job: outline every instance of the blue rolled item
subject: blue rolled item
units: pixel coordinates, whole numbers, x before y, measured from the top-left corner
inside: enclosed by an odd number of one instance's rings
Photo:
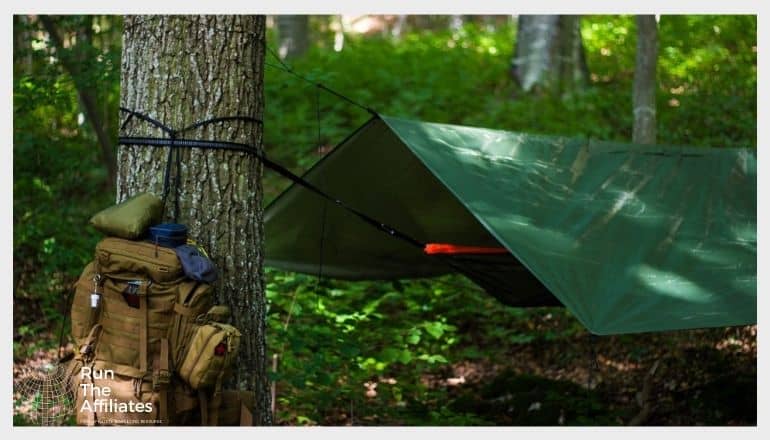
[[[197,281],[202,281],[211,284],[217,280],[217,270],[213,263],[206,257],[194,246],[185,244],[174,248],[175,251],[180,261],[186,276]]]
[[[149,228],[149,237],[150,241],[158,245],[166,247],[173,248],[186,244],[187,240],[187,228],[185,225],[173,223],[164,223],[162,224],[155,225]]]

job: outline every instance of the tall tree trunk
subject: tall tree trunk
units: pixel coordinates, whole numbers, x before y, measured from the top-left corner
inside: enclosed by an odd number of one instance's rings
[[[654,144],[656,140],[656,76],[657,54],[657,24],[654,15],[640,15],[636,17],[637,29],[637,41],[636,64],[634,73],[633,94],[633,142],[643,144]]]
[[[22,64],[21,60],[23,60],[24,69],[25,73],[30,70],[30,63],[27,61],[29,57],[25,56],[28,51],[29,39],[22,27],[26,27],[26,16],[20,15],[13,15],[13,30],[14,44],[13,48],[14,66],[14,74]]]
[[[282,58],[292,58],[303,54],[309,48],[308,23],[308,15],[278,15],[276,18],[278,30],[279,42],[279,53]]]
[[[180,128],[202,119],[218,116],[243,115],[261,119],[263,112],[263,75],[265,20],[263,16],[196,16],[126,17],[124,26],[121,85],[121,105],[149,115],[174,128]],[[170,218],[177,194],[180,214],[176,221],[187,225],[190,236],[207,249],[219,270],[220,277],[216,284],[219,303],[231,306],[234,323],[243,334],[235,379],[241,389],[255,390],[257,402],[255,420],[262,424],[271,424],[269,388],[267,381],[265,331],[266,308],[262,267],[263,251],[261,164],[254,156],[243,153],[217,150],[181,149],[180,176],[175,176],[177,192],[171,187],[165,209]],[[167,155],[165,148],[131,146],[118,149],[117,201],[121,201],[139,192],[150,191],[161,196]],[[229,121],[206,126],[185,134],[186,137],[247,143],[262,151],[262,128],[258,124]],[[125,136],[163,136],[158,130],[135,119],[120,133]]]
[[[582,88],[586,83],[588,72],[580,29],[580,17],[575,15],[520,15],[518,19],[517,35],[514,56],[512,62],[512,73],[514,78],[525,92],[536,90],[560,95]]]
[[[51,42],[56,50],[59,61],[72,78],[75,84],[78,96],[86,117],[95,134],[101,150],[102,161],[107,170],[110,181],[114,181],[116,177],[116,155],[114,149],[114,141],[109,134],[98,105],[99,99],[95,91],[90,85],[83,82],[83,72],[84,60],[66,54],[61,35],[56,22],[50,16],[40,15],[39,19],[49,36]],[[79,36],[85,40],[82,44],[91,45],[92,30],[90,24],[79,32]]]
[[[26,74],[32,71],[33,60],[31,50],[31,42],[34,40],[32,32],[30,30],[30,16],[26,15],[13,15],[13,24],[14,46],[13,50],[14,64],[14,77],[18,71]]]
[[[407,25],[407,21],[408,15],[398,15],[395,21],[391,31],[391,35],[396,38],[399,39],[403,33],[405,33]]]
[[[459,31],[463,26],[465,19],[466,16],[460,15],[452,15],[450,16],[449,25],[449,29],[454,32]]]

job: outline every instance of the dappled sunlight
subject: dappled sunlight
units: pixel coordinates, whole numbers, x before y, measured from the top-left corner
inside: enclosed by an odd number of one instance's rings
[[[659,294],[667,296],[675,299],[705,304],[712,302],[714,295],[700,286],[685,278],[678,274],[658,269],[646,264],[641,264],[635,269],[630,270],[636,277],[638,282]]]
[[[602,355],[598,355],[597,360],[598,364],[611,369],[617,372],[625,373],[639,370],[643,367],[640,363],[631,361],[627,359],[616,360],[610,357]]]
[[[173,43],[178,38],[145,21],[159,17],[14,15],[13,20],[13,349],[15,400],[26,371],[54,363],[60,325],[69,334],[63,298],[101,237],[87,219],[115,200],[115,163],[150,189],[165,193],[162,168],[148,147],[118,148],[115,162],[115,135],[142,130],[138,118],[120,128],[118,105],[134,105],[169,124],[195,115],[177,110],[189,103],[207,117],[251,113],[261,124],[252,139],[271,160],[330,196],[326,200],[287,173],[261,170],[255,190],[266,208],[248,212],[220,197],[209,209],[246,222],[233,222],[227,235],[209,233],[224,220],[200,226],[210,239],[238,245],[246,235],[258,237],[253,257],[235,263],[258,288],[233,307],[233,323],[257,317],[242,333],[242,353],[267,358],[269,374],[248,375],[272,386],[274,425],[509,426],[626,425],[636,419],[645,396],[653,404],[645,425],[756,425],[757,341],[757,314],[756,146],[757,114],[756,15],[658,15],[655,96],[656,145],[627,145],[634,130],[633,88],[636,75],[637,25],[633,15],[582,15],[571,35],[588,67],[574,87],[567,76],[525,92],[515,69],[539,56],[523,53],[519,16],[344,15],[269,17],[253,32],[217,17],[218,26],[204,31],[205,16],[194,33],[202,44],[186,44],[191,60],[200,51],[214,56],[188,74],[171,72],[172,82],[121,82],[149,65],[155,73],[188,65],[137,61],[160,51],[127,50],[140,30],[166,36],[135,43]],[[167,163],[171,199],[208,201],[210,185],[189,195],[179,183],[236,180],[229,188],[242,189],[246,162],[231,161],[214,174],[208,169],[228,153],[184,150],[178,163]],[[233,58],[216,57],[207,41],[244,41],[256,36],[266,54],[239,45]],[[245,125],[225,120],[188,135],[241,137]],[[427,255],[424,244],[445,243],[470,254]],[[227,79],[228,59],[256,61],[232,65],[255,70]],[[212,93],[184,94],[185,85],[197,84]],[[209,166],[195,179],[187,179],[196,168],[191,158]],[[287,40],[304,42],[295,54],[288,50]],[[16,415],[33,411],[35,403],[17,406]],[[212,256],[231,263],[236,254]],[[161,129],[149,129],[141,135],[161,135]]]
[[[745,247],[734,241],[726,241],[722,243],[714,243],[714,240],[707,237],[703,241],[699,241],[698,245],[694,245],[692,240],[681,240],[674,244],[673,248],[678,253],[682,255],[689,255],[703,265],[708,265],[710,271],[716,270],[733,271],[741,269],[741,261],[751,257],[755,252],[756,242],[753,242],[754,249]]]
[[[731,225],[730,229],[733,234],[734,243],[743,247],[752,252],[756,252],[756,224],[748,221],[744,223]]]
[[[728,215],[744,221],[749,228],[736,232],[712,221],[713,205],[737,199],[731,195],[741,189],[751,190],[748,179],[733,181],[721,192],[698,192],[698,188],[711,189],[715,178],[725,175],[725,160],[738,155],[733,151],[701,149],[694,155],[691,147],[632,146],[608,142],[590,142],[485,129],[388,118],[387,122],[422,162],[471,210],[482,224],[593,331],[615,333],[625,329],[677,328],[720,323],[744,323],[751,318],[750,305],[734,295],[732,304],[726,295],[730,288],[746,296],[752,296],[751,267],[740,264],[747,255],[733,252],[724,235],[744,235],[749,242],[752,238],[750,212],[743,213],[744,206],[731,206]],[[713,270],[688,268],[691,261],[698,260],[713,265]],[[717,262],[728,257],[739,260],[728,266]],[[655,318],[664,309],[665,320]],[[726,273],[715,280],[715,271]]]
[[[749,354],[756,353],[757,349],[757,342],[756,338],[757,332],[757,325],[748,326],[748,331],[746,335],[736,332],[732,334],[729,334],[724,338],[716,342],[714,346],[718,351],[736,352],[744,354]]]

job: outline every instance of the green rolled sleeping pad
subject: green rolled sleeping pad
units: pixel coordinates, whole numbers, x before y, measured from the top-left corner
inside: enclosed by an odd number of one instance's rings
[[[150,193],[141,193],[123,202],[107,208],[94,215],[88,222],[99,231],[108,236],[132,240],[140,238],[144,235],[149,227],[161,221],[163,210],[163,203],[161,199]]]

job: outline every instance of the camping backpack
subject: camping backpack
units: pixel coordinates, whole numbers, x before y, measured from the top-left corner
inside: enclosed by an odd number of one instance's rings
[[[247,393],[223,392],[221,386],[237,354],[240,334],[236,328],[226,323],[230,311],[224,306],[214,306],[212,285],[187,278],[174,250],[154,243],[108,237],[97,243],[94,261],[89,263],[76,283],[71,310],[72,333],[76,348],[70,369],[71,386],[75,395],[76,420],[79,425],[159,424],[163,425],[206,424],[251,424],[249,406],[253,404]],[[228,407],[238,405],[236,412]]]

